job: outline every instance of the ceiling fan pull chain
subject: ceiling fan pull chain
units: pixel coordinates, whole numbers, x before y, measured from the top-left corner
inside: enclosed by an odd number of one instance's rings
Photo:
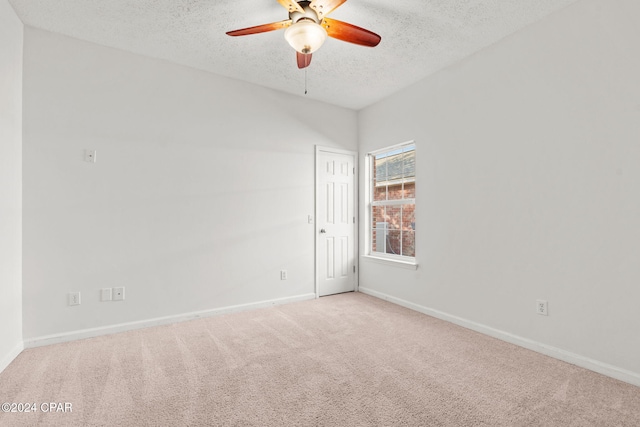
[[[305,96],[307,93],[307,69],[306,67],[304,71],[305,73]]]

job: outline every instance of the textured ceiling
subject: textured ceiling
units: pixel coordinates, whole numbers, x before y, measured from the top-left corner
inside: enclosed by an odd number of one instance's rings
[[[157,58],[345,107],[359,109],[377,101],[477,51],[575,1],[569,0],[349,0],[333,12],[330,17],[366,28],[383,36],[380,45],[372,49],[330,39],[313,55],[313,62],[307,70],[308,95],[304,95],[305,71],[297,69],[294,50],[286,42],[281,31],[238,37],[227,37],[226,31],[288,19],[288,12],[275,0],[8,0],[26,25]]]

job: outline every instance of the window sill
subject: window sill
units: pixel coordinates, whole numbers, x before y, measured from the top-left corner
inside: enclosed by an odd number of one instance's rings
[[[365,261],[370,262],[392,266],[406,269],[417,270],[419,264],[415,261],[409,261],[396,259],[392,259],[384,257],[380,257],[369,255],[362,255],[361,259]]]

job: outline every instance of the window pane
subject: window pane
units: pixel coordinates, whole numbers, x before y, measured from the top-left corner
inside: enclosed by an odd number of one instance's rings
[[[410,198],[415,198],[415,182],[406,182],[408,183],[404,183],[404,191],[403,196],[405,199]]]
[[[401,255],[401,230],[402,210],[401,206],[386,206],[385,217],[388,223],[387,248],[386,253]]]
[[[374,201],[379,201],[388,199],[387,198],[387,190],[386,186],[382,185],[384,186],[376,187],[374,189]]]
[[[401,230],[397,229],[389,229],[387,237],[387,242],[386,253],[388,254],[401,255]]]
[[[373,166],[374,171],[373,176],[374,200],[398,200],[404,198],[414,198],[415,178],[415,145],[410,145],[378,154],[374,157]]]
[[[388,168],[386,163],[384,153],[379,155],[375,156],[373,163],[373,179],[374,199],[375,201],[386,200],[387,198],[387,186]]]
[[[384,207],[377,206],[372,208],[372,252],[380,252],[385,253],[386,247],[385,245],[386,241],[387,228],[387,224],[384,219]]]
[[[403,252],[402,255],[410,257],[415,257],[415,231],[402,231],[402,248]]]
[[[400,224],[402,217],[401,212],[403,207],[399,206],[377,206],[372,209],[373,214],[372,235],[372,252],[395,254],[400,255],[401,251],[402,230]]]
[[[403,206],[402,225],[402,255],[406,256],[415,257],[415,205],[413,204]]]

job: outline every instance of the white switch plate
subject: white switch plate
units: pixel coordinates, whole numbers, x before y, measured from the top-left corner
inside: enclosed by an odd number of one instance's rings
[[[71,306],[80,305],[81,301],[80,296],[80,292],[72,292],[68,293],[68,305]]]
[[[96,154],[97,156],[96,150],[85,150],[84,154],[84,158],[85,162],[89,162],[94,163],[96,162]]]
[[[281,270],[281,280],[287,280],[288,275],[287,270]]]
[[[100,290],[100,301],[104,302],[107,301],[111,301],[112,299],[112,289],[110,288],[104,288]]]
[[[125,299],[125,288],[123,287],[116,287],[114,288],[113,289],[113,301],[121,301]]]
[[[308,224],[312,224],[314,223],[314,219],[312,215],[308,215]]]

